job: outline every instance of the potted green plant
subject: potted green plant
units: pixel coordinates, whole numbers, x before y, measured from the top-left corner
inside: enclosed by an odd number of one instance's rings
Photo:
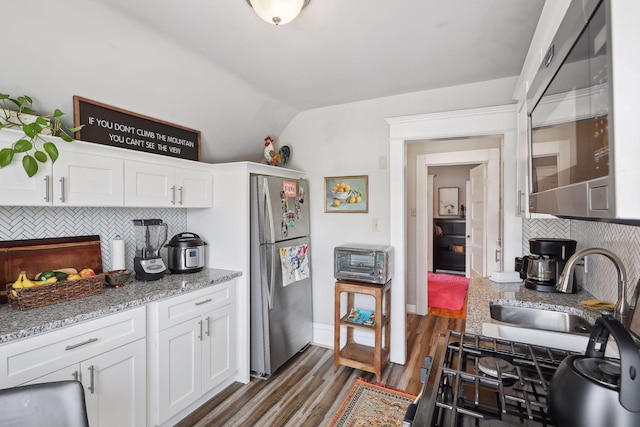
[[[11,128],[21,129],[24,135],[14,143],[11,148],[0,149],[0,169],[9,165],[22,153],[22,166],[29,177],[34,176],[38,170],[38,163],[45,163],[50,159],[53,164],[59,156],[57,146],[52,142],[42,137],[48,135],[54,135],[67,142],[74,141],[71,135],[83,126],[65,129],[60,119],[64,113],[57,108],[52,115],[39,115],[32,107],[32,98],[26,95],[15,97],[0,93],[0,129]]]

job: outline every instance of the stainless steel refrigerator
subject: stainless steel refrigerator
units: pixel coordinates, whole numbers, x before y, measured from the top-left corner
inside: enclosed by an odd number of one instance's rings
[[[268,176],[251,176],[251,268],[250,278],[251,374],[256,377],[267,378],[294,355],[305,348],[312,341],[312,295],[310,269],[310,229],[307,181]]]

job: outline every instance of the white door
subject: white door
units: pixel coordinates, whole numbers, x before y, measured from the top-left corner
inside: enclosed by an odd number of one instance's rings
[[[124,206],[124,201],[123,187],[124,183],[124,163],[122,159],[76,153],[67,152],[57,160],[53,167],[53,180],[52,184],[53,204],[60,206]]]
[[[169,328],[159,333],[158,347],[159,363],[159,422],[162,423],[190,404],[201,396],[202,373],[201,366],[202,344],[202,321],[201,316]]]
[[[150,163],[126,160],[125,163],[125,205],[130,206],[171,207],[176,205],[175,168],[169,166]]]
[[[50,192],[51,168],[51,162],[44,164],[39,164],[38,172],[33,177],[29,178],[23,168],[21,161],[14,160],[14,163],[4,168],[0,172],[0,205],[17,206],[42,206],[51,205],[52,198]],[[10,148],[12,143],[2,141],[0,144],[0,149]]]
[[[234,304],[230,304],[207,313],[204,318],[204,328],[202,365],[202,379],[203,383],[202,388],[203,393],[212,389],[234,373],[235,369],[235,315]]]
[[[175,175],[175,180],[177,189],[176,204],[179,207],[212,207],[212,173],[205,171],[201,171],[190,169],[176,168]]]
[[[470,277],[484,277],[486,274],[485,232],[486,192],[486,165],[484,163],[470,170],[470,201],[468,209],[468,217],[467,222],[469,230],[467,237],[467,256],[469,260],[469,271]]]
[[[96,356],[81,363],[82,380],[84,387],[89,422],[92,427],[129,426],[133,427],[146,425],[146,340],[142,339]]]

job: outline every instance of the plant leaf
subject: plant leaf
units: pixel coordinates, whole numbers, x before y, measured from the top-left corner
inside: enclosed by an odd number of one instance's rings
[[[14,153],[13,149],[9,148],[5,148],[1,150],[0,151],[0,168],[4,167],[8,165],[12,162]]]
[[[59,109],[55,109],[53,116],[53,117],[57,118],[61,117],[64,113],[60,110]]]
[[[20,139],[22,140],[19,140],[14,144],[13,151],[17,153],[24,152],[26,152],[32,149],[33,147],[32,143],[28,140],[24,139]]]
[[[45,118],[41,117],[37,117],[35,121],[35,123],[36,123],[42,126],[47,126],[48,124],[47,120]]]
[[[29,177],[33,177],[37,172],[38,170],[38,166],[36,161],[33,157],[29,155],[25,155],[22,160],[23,167]]]
[[[82,129],[85,125],[84,124],[76,127],[70,128],[68,130],[73,133],[74,133]]]
[[[31,138],[34,138],[36,134],[35,128],[35,124],[33,123],[29,123],[31,124],[26,124],[22,126],[23,131],[25,134],[26,135]]]
[[[8,99],[10,96],[11,95],[0,93],[0,99]]]
[[[35,159],[40,162],[43,163],[45,163],[46,162],[48,158],[46,153],[42,151],[36,151],[34,154]]]
[[[55,144],[51,142],[47,142],[43,144],[43,146],[44,150],[48,153],[50,158],[51,158],[52,163],[55,163],[59,155],[57,148]]]
[[[37,112],[33,109],[29,107],[24,106],[23,105],[22,110],[23,113],[35,115],[36,113]]]
[[[73,138],[70,136],[65,132],[61,130],[60,131],[58,136],[64,141],[67,142],[73,142]]]

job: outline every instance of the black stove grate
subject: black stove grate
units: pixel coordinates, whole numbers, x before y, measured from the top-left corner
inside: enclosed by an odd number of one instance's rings
[[[448,331],[446,338],[446,349],[442,362],[437,369],[431,372],[435,374],[434,391],[431,397],[429,420],[431,426],[472,426],[495,425],[499,419],[500,425],[537,426],[553,426],[548,411],[546,398],[550,379],[563,359],[571,353],[567,351],[454,331]],[[495,363],[495,367],[489,370],[485,369],[487,364]],[[482,358],[483,370],[479,369]],[[500,359],[484,359],[489,357]]]

